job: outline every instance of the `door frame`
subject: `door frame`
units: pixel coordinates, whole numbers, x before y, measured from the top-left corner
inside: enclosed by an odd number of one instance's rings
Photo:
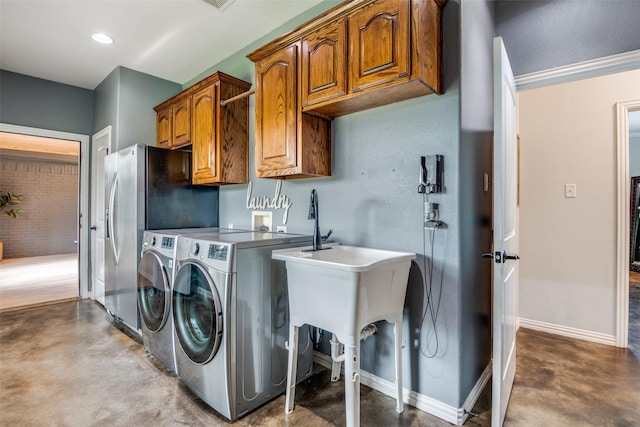
[[[616,103],[617,133],[616,138],[617,162],[616,169],[617,173],[616,198],[616,234],[616,285],[617,289],[616,308],[616,347],[628,348],[629,292],[629,263],[630,229],[631,225],[629,221],[630,200],[629,141],[629,129],[628,116],[631,111],[640,110],[640,99]]]
[[[89,296],[88,288],[89,278],[89,237],[88,233],[89,207],[89,186],[90,148],[89,143],[90,139],[89,135],[80,134],[8,124],[4,123],[0,123],[0,131],[11,133],[45,137],[74,141],[78,141],[80,144],[79,168],[80,166],[78,211],[79,215],[78,231],[79,249],[78,253],[79,265],[79,296],[84,299]]]

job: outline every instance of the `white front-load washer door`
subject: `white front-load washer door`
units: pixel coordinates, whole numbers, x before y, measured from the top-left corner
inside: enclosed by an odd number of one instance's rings
[[[138,269],[137,292],[139,309],[142,321],[145,327],[151,332],[157,332],[163,328],[171,314],[170,308],[171,304],[171,293],[167,271],[159,255],[153,251],[146,251],[143,255]]]
[[[218,291],[204,267],[195,262],[186,262],[180,268],[174,280],[173,295],[173,315],[175,335],[183,351],[190,360],[197,364],[206,364],[214,358],[221,344],[223,331],[223,319],[222,304]]]

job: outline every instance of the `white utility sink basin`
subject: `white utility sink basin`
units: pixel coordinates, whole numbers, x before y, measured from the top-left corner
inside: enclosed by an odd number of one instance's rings
[[[307,324],[332,332],[344,347],[344,355],[334,356],[334,365],[345,361],[345,383],[346,417],[348,427],[359,426],[360,346],[360,334],[363,328],[373,322],[384,320],[394,324],[397,398],[397,412],[403,412],[401,361],[402,315],[411,260],[416,258],[416,253],[389,251],[352,246],[328,245],[323,250],[311,251],[307,248],[297,248],[272,251],[272,258],[286,262],[290,316],[288,381],[286,395],[286,412],[290,413],[294,406],[298,332],[300,326]]]
[[[402,314],[411,259],[416,257],[415,253],[390,251],[343,245],[335,245],[319,251],[308,251],[309,248],[296,248],[273,251],[272,258],[285,261],[287,270],[290,313],[291,322],[301,325],[305,323],[333,332],[344,345],[354,345],[360,334],[361,329],[374,321],[383,320],[394,322],[398,313]]]
[[[322,250],[314,251],[310,251],[310,248],[298,248],[279,250],[273,252],[273,258],[291,262],[297,262],[308,265],[315,265],[321,267],[347,271],[354,271],[359,272],[368,271],[384,263],[400,261],[401,260],[409,261],[417,256],[413,253],[388,251],[361,247],[337,245],[325,245]]]

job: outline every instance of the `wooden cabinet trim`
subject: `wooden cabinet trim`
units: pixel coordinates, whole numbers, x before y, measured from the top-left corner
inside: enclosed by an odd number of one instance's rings
[[[279,50],[299,41],[308,34],[317,30],[322,27],[339,20],[353,11],[369,3],[372,3],[379,0],[348,0],[330,9],[318,16],[308,21],[266,45],[246,55],[252,62],[256,62],[261,59]]]

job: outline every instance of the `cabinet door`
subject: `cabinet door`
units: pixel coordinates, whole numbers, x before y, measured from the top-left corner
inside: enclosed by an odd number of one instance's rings
[[[163,148],[172,148],[172,110],[171,106],[169,106],[157,112],[156,119],[156,146]]]
[[[261,177],[275,176],[280,174],[283,169],[297,168],[297,90],[298,86],[297,75],[297,66],[299,42],[288,47],[278,51],[256,63],[256,146],[255,150],[256,176]]]
[[[410,0],[379,0],[353,14],[349,18],[349,57],[351,62],[350,83],[353,92],[392,81],[410,75]]]
[[[305,106],[346,94],[346,73],[345,62],[347,45],[345,21],[334,22],[307,36],[302,41],[302,101]]]
[[[187,97],[174,104],[173,109],[173,140],[172,147],[175,148],[190,144],[191,142],[191,97]]]
[[[218,107],[216,101],[216,95],[217,85],[210,85],[193,93],[192,98],[192,126],[193,130],[192,141],[192,165],[193,183],[196,184],[200,180],[205,180],[217,174],[216,162],[217,158],[216,145],[216,110]]]

